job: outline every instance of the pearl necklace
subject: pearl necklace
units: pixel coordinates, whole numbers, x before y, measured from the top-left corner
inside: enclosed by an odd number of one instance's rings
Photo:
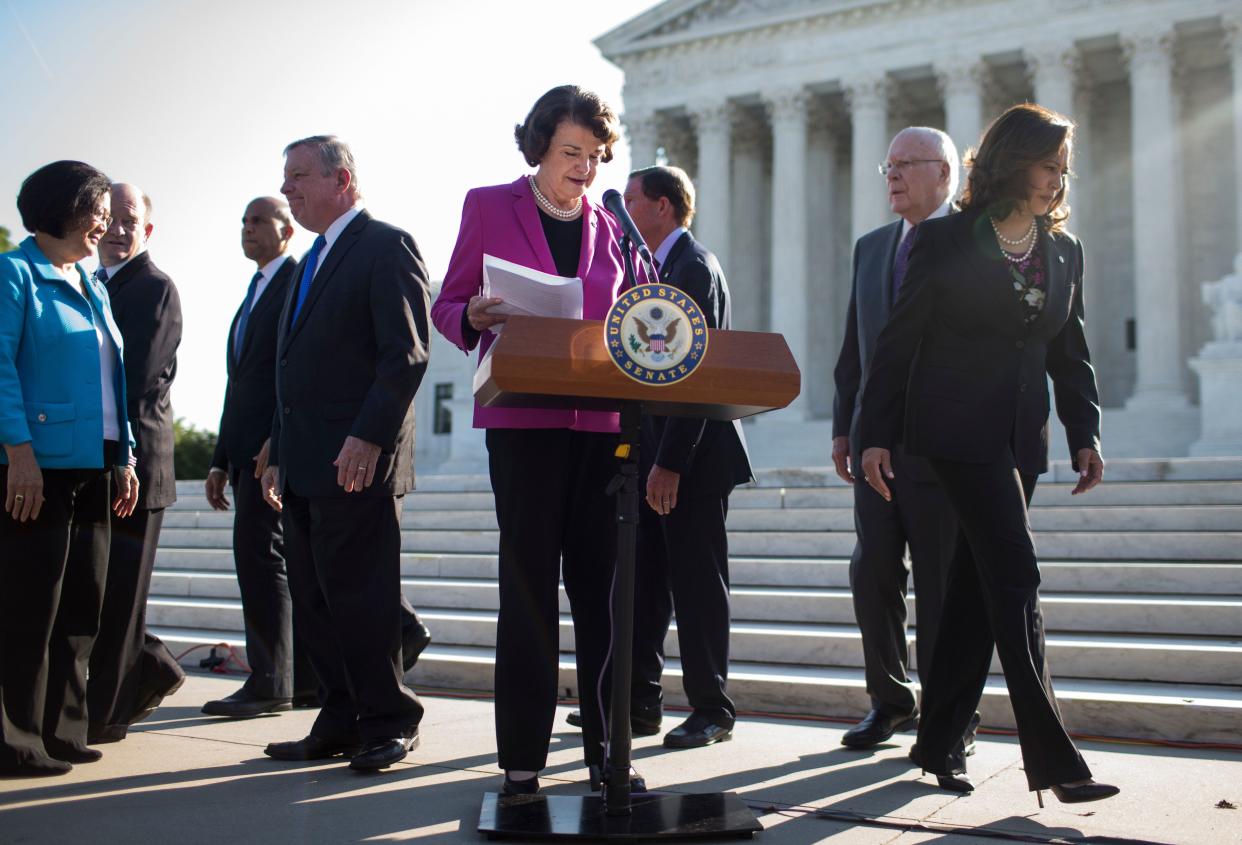
[[[550,215],[560,220],[569,221],[580,215],[582,211],[582,200],[580,196],[574,208],[569,210],[561,209],[550,201],[539,189],[533,175],[528,177],[528,181],[535,199],[542,209]]]
[[[994,218],[988,217],[997,239],[1002,243],[1012,246],[1019,246],[1029,239],[1030,243],[1022,255],[1015,255],[1001,247],[1001,251],[1005,258],[1014,263],[1019,264],[1027,260],[1032,253],[1037,240],[1034,236],[1037,230],[1036,220],[1033,216],[1030,226],[1024,235],[1017,239],[1009,239],[1003,236],[998,227]]]

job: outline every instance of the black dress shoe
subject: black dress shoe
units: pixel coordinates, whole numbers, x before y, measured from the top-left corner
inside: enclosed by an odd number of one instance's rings
[[[1119,794],[1120,789],[1113,785],[1091,782],[1075,786],[1067,785],[1054,785],[1050,788],[1054,795],[1063,803],[1081,803],[1102,800]],[[1042,791],[1036,790],[1038,805],[1043,809]]]
[[[656,735],[660,732],[662,717],[661,712],[648,710],[640,714],[632,712],[631,717],[631,735],[635,737]],[[582,729],[582,718],[580,710],[570,711],[565,721],[570,725]]]
[[[72,771],[73,767],[71,763],[62,760],[49,758],[44,758],[35,760],[27,760],[15,763],[0,764],[0,777],[47,777],[67,774]]]
[[[539,783],[537,775],[524,780],[512,780],[506,771],[504,783],[502,790],[502,795],[510,796],[515,795],[532,795],[538,793],[539,789]]]
[[[431,632],[427,626],[419,622],[403,631],[402,656],[402,663],[404,672],[408,673],[415,665],[419,657],[431,641]]]
[[[972,782],[965,773],[954,775],[936,775],[938,786],[944,790],[964,794],[973,792],[974,786]]]
[[[181,688],[186,680],[186,676],[182,674],[171,682],[166,682],[153,689],[139,689],[135,700],[139,702],[132,717],[127,724],[133,725],[142,721],[151,715],[160,705],[164,698],[171,696]]]
[[[403,760],[409,752],[419,746],[419,737],[416,728],[412,735],[367,741],[350,761],[350,768],[356,771],[371,771],[385,768]]]
[[[208,701],[203,705],[201,712],[207,715],[238,719],[255,717],[267,713],[274,713],[292,710],[292,700],[285,698],[262,698],[254,695],[244,687],[223,699]]]
[[[45,740],[45,747],[49,755],[57,760],[73,764],[96,762],[102,758],[103,753],[96,749],[71,744]]]
[[[704,747],[716,743],[732,740],[731,728],[722,726],[696,714],[692,714],[688,719],[665,735],[663,742],[665,747],[678,749]]]
[[[890,715],[872,709],[861,721],[842,736],[841,745],[857,749],[867,749],[886,741],[896,732],[907,730],[916,726],[918,722],[918,713],[917,709],[911,713]]]
[[[310,733],[306,738],[295,741],[271,743],[265,748],[264,753],[272,758],[282,760],[308,760],[329,759],[340,755],[352,756],[358,752],[359,744],[356,740],[334,740],[322,738]]]
[[[320,706],[320,702],[318,692],[312,692],[310,693],[297,693],[293,696],[292,705],[295,708],[316,708]]]
[[[589,785],[592,792],[601,792],[603,785],[603,777],[601,767],[595,763],[588,766]],[[629,780],[631,793],[645,793],[647,789],[645,778],[632,770],[631,771]]]

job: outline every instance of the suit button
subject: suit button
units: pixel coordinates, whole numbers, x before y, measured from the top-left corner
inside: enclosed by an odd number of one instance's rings
[[[42,423],[47,421],[47,417],[45,413],[40,413],[37,418],[38,421]]]
[[[290,415],[290,408],[286,405],[283,409],[283,413],[286,415]]]
[[[1025,345],[1024,341],[1022,340],[1017,340],[1015,346],[1019,349],[1023,349]]]
[[[1020,393],[1021,392],[1025,392],[1027,389],[1027,385],[1026,383],[1022,383],[1019,388]]]
[[[280,365],[283,367],[287,366],[287,359],[282,358],[280,361]]]

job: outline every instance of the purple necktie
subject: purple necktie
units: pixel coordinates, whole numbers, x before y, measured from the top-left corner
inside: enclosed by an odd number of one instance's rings
[[[907,270],[909,257],[917,225],[911,227],[900,243],[894,261],[892,277],[892,302],[895,304]]]

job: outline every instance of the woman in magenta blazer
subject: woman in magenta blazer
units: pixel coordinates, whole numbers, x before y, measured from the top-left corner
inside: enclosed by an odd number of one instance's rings
[[[613,503],[604,490],[615,471],[618,419],[615,413],[580,411],[475,407],[474,427],[484,428],[500,535],[499,564],[500,605],[497,632],[495,683],[498,756],[508,795],[537,792],[537,774],[546,764],[558,689],[559,621],[558,580],[562,572],[573,617],[579,690],[583,714],[584,755],[595,788],[603,755],[604,730],[599,692],[609,690],[608,678],[600,679],[610,635],[608,597],[615,559]],[[482,357],[496,337],[488,329],[506,318],[487,311],[501,300],[482,297],[484,253],[555,275],[582,278],[584,319],[602,319],[624,285],[619,234],[614,218],[585,198],[600,163],[609,162],[620,131],[617,116],[597,95],[574,86],[561,86],[544,93],[515,132],[518,148],[536,172],[509,184],[472,189],[466,196],[458,239],[432,317],[438,331],[467,353],[480,344]]]

